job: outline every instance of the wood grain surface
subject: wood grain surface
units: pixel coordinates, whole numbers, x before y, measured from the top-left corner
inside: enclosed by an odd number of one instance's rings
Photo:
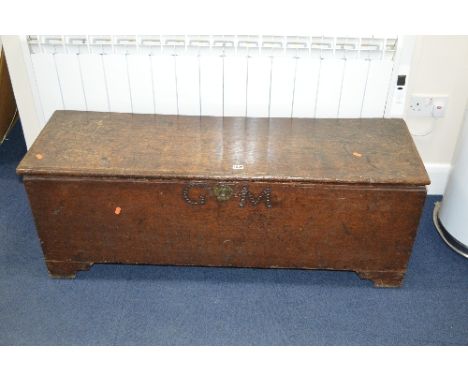
[[[65,111],[57,111],[42,132],[18,168],[20,174],[145,177],[150,178],[217,179],[288,181],[309,181],[316,182],[427,185],[429,179],[404,121],[399,119],[293,119],[194,117]],[[235,171],[232,166],[243,166]]]
[[[124,263],[286,268],[305,268],[351,270],[363,273],[385,271],[390,278],[404,275],[425,197],[425,187],[401,188],[395,187],[246,182],[227,182],[234,192],[229,200],[219,201],[212,190],[219,184],[213,181],[193,182],[149,180],[54,178],[27,178],[25,182],[46,258],[57,268],[57,262],[90,263]],[[271,208],[262,200],[256,205],[248,201],[244,207],[240,206],[241,189],[245,186],[257,197],[268,187],[271,191]],[[182,196],[188,183],[197,186],[191,190],[190,198],[195,201],[206,195],[206,204],[189,205]]]
[[[429,179],[404,122],[397,119],[381,119],[343,120],[210,118],[94,113],[68,111],[56,112],[19,166],[17,172],[23,175],[49,273],[55,277],[74,277],[77,271],[89,269],[93,263],[112,263],[349,270],[373,281],[376,286],[399,286],[404,276],[416,233]]]

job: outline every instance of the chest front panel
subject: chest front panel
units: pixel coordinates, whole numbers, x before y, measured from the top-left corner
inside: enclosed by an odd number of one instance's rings
[[[264,267],[355,269],[403,269],[410,253],[425,195],[425,187],[359,186],[264,182],[173,181],[76,178],[60,179],[31,177],[25,181],[44,250],[49,260],[64,261],[126,262],[135,263]]]

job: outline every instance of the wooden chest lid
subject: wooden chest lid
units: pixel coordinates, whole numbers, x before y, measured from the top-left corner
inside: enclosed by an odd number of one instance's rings
[[[92,176],[234,180],[254,180],[347,183],[426,185],[430,183],[428,176],[404,121],[400,119],[312,119],[217,117],[198,117],[67,111],[56,111],[17,168],[18,174],[64,176]]]

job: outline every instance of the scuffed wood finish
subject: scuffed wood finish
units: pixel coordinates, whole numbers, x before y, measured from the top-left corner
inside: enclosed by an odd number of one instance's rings
[[[112,176],[199,179],[221,179],[288,181],[292,180],[339,183],[363,183],[425,185],[429,183],[429,179],[404,122],[400,119],[319,119],[187,117],[67,111],[56,111],[18,168],[19,174],[43,174],[87,176]],[[243,170],[233,170],[233,165],[243,165]]]
[[[376,287],[397,287],[401,286],[405,274],[405,270],[397,271],[364,271],[360,270],[362,271],[357,271],[359,277],[363,279],[367,279],[372,281]]]
[[[429,180],[404,122],[396,119],[336,120],[185,117],[63,111],[55,114],[18,167],[18,172],[23,175],[49,272],[53,277],[74,277],[77,271],[87,269],[95,263],[155,264],[347,270],[357,272],[361,278],[372,280],[376,286],[397,286],[401,284],[412,248]]]
[[[94,264],[90,262],[83,262],[69,261],[71,260],[64,261],[46,260],[46,265],[48,269],[49,275],[53,278],[76,278],[76,271],[83,271],[88,270]]]
[[[352,270],[383,285],[399,285],[409,257],[425,195],[424,187],[404,188],[306,184],[226,182],[234,191],[233,197],[221,203],[212,192],[217,182],[200,182],[191,192],[191,199],[197,201],[201,195],[206,195],[206,205],[189,205],[182,196],[188,182],[174,181],[144,181],[108,179],[25,179],[25,183],[35,215],[38,230],[51,274],[67,273],[71,276],[86,262],[194,265],[215,266],[296,268]],[[271,209],[262,200],[255,206],[249,201],[240,208],[240,191],[245,184],[256,197],[266,188],[271,188]],[[57,270],[56,262],[63,262],[64,270]],[[76,269],[70,268],[68,261],[78,264]]]

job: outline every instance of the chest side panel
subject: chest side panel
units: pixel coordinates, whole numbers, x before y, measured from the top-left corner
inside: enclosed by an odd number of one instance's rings
[[[406,188],[255,182],[232,182],[146,181],[83,179],[52,179],[26,178],[25,183],[29,196],[46,260],[127,263],[227,266],[346,269],[374,270],[381,269],[404,270],[411,251],[425,195],[425,187]]]

